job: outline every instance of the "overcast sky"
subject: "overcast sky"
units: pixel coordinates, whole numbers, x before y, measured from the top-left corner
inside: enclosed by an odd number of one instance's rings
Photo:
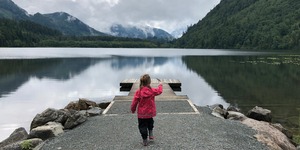
[[[183,28],[196,23],[201,19],[221,1],[219,0],[13,0],[17,5],[24,9],[30,14],[34,14],[38,12],[43,14],[57,12],[67,12],[92,27],[103,32],[107,32],[109,26],[115,23],[126,25],[145,25],[163,29],[170,33],[181,28]]]

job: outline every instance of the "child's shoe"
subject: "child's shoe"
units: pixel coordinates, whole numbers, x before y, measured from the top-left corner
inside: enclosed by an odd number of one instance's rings
[[[143,139],[143,145],[146,146],[148,145],[148,140],[147,139]]]
[[[153,130],[149,130],[149,139],[152,140],[154,139],[153,132]]]

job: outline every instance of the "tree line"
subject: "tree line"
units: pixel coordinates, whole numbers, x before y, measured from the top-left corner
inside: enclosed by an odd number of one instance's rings
[[[0,19],[0,47],[113,47],[120,48],[118,47],[135,48],[145,48],[170,47],[170,43],[166,41],[162,41],[155,38],[146,40],[140,39],[129,38],[125,38],[110,36],[65,36],[60,32],[32,22],[28,21],[21,20],[19,21],[1,18]]]
[[[208,15],[196,24],[188,28],[187,32],[183,35],[184,36],[175,42],[178,47],[191,48],[205,48],[240,49],[252,49],[275,50],[300,50],[300,1],[296,0],[222,0],[219,5],[214,8]]]

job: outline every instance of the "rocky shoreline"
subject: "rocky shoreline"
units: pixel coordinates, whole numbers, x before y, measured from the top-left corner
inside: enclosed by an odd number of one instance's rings
[[[52,108],[48,108],[40,114],[36,115],[31,123],[29,135],[23,127],[17,129],[6,139],[0,143],[0,149],[7,150],[37,149],[48,139],[53,138],[67,131],[72,129],[86,121],[89,117],[101,115],[103,110],[110,104],[108,103],[104,103],[96,104],[95,102],[85,99],[79,99],[78,101],[69,103],[64,109],[57,110]],[[285,129],[279,124],[275,124],[271,123],[272,120],[271,111],[257,106],[251,110],[245,115],[239,112],[237,108],[231,106],[226,109],[225,110],[221,104],[205,107],[200,107],[203,112],[222,119],[237,120],[258,132],[254,137],[258,140],[266,145],[271,149],[300,149],[292,140],[293,136],[289,131]]]
[[[235,120],[240,122],[244,124],[258,132],[254,137],[259,141],[267,145],[270,149],[279,150],[283,149],[284,150],[289,150],[300,149],[299,145],[293,141],[293,136],[291,132],[284,128],[281,124],[277,123],[272,123],[272,118],[271,111],[257,106],[250,110],[248,112],[246,115],[240,113],[238,109],[234,107],[230,106],[226,109],[224,109],[222,105],[215,105],[210,107],[212,111],[211,114],[219,118],[224,119]]]
[[[95,102],[85,99],[80,99],[75,102],[71,102],[63,109],[56,110],[58,109],[49,108],[44,111],[40,114],[37,114],[32,121],[30,127],[30,133],[28,133],[23,126],[17,129],[6,139],[0,142],[0,149],[7,150],[14,150],[33,149],[47,139],[52,138],[61,134],[68,130],[70,130],[83,123],[90,117],[98,115],[101,115],[102,111],[110,104],[108,103],[104,103],[96,104]]]

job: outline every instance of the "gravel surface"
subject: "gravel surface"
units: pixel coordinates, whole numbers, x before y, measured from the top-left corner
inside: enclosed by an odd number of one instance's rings
[[[199,110],[201,114],[159,114],[155,119],[155,124],[154,132],[155,140],[150,142],[149,146],[145,147],[141,144],[142,140],[138,130],[136,115],[128,114],[112,116],[100,116],[89,118],[87,122],[55,138],[46,141],[41,149],[44,150],[55,150],[59,149],[64,150],[87,150],[110,149],[118,150],[139,149],[160,149],[164,150],[175,149],[183,149],[218,150],[263,150],[268,148],[253,137],[256,132],[248,127],[236,121],[225,120],[214,117],[207,113],[207,109],[204,108]]]

